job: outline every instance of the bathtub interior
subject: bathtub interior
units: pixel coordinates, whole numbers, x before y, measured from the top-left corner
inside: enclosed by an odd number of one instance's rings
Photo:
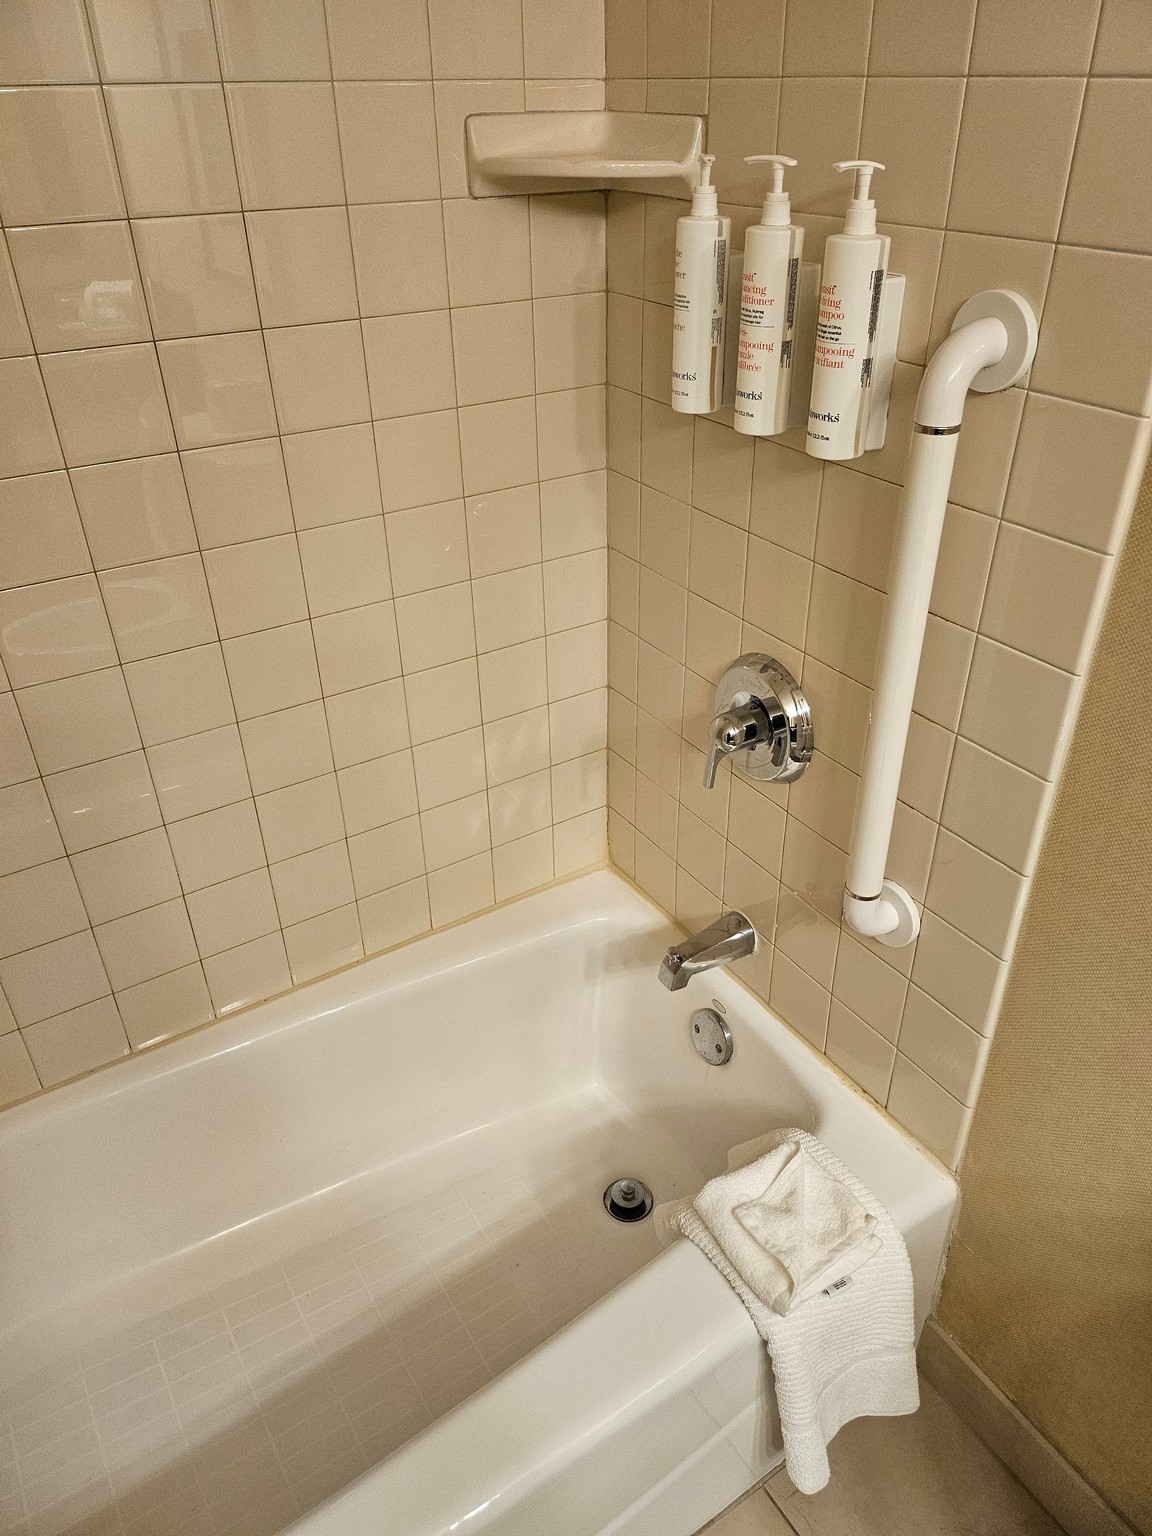
[[[610,876],[600,874],[417,944],[104,1074],[0,1120],[0,1220],[38,1253],[34,1264],[0,1266],[6,1334],[0,1337],[0,1531],[17,1536],[253,1536],[281,1530],[467,1398],[647,1263],[659,1251],[651,1222],[625,1227],[606,1217],[600,1195],[614,1177],[639,1173],[660,1200],[691,1193],[723,1165],[727,1147],[773,1126],[796,1123],[861,1148],[852,1165],[868,1181],[868,1137],[879,1117],[846,1089],[827,1098],[828,1068],[779,1049],[781,1028],[728,976],[717,974],[672,997],[655,984],[655,964],[672,934],[664,918]],[[691,1050],[690,1013],[714,1002],[728,1013],[738,1044],[732,1066],[713,1070]],[[902,1175],[885,1167],[896,1200]]]

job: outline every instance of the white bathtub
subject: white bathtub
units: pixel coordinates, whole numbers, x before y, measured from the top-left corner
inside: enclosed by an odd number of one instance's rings
[[[686,1242],[660,1253],[649,1222],[623,1227],[603,1212],[602,1190],[617,1175],[639,1174],[661,1200],[689,1193],[723,1166],[727,1146],[786,1123],[804,1126],[823,1138],[888,1205],[909,1243],[921,1323],[933,1299],[955,1207],[954,1180],[725,973],[711,972],[671,995],[656,982],[657,963],[672,934],[666,919],[615,876],[598,872],[431,937],[0,1115],[0,1532],[48,1536],[67,1530],[147,1536],[256,1536],[290,1528],[301,1536],[440,1536],[462,1529],[512,1536],[688,1536],[781,1459],[765,1354],[737,1298]],[[689,1015],[717,999],[736,1038],[732,1063],[712,1069],[689,1046]]]

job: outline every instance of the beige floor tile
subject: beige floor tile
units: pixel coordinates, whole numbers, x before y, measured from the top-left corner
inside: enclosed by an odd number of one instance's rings
[[[797,1536],[958,1536],[1061,1536],[1060,1528],[927,1383],[921,1380],[921,1407],[917,1415],[894,1419],[864,1418],[849,1425],[837,1437],[830,1452],[832,1475],[828,1487],[814,1497],[798,1494],[782,1468],[768,1480],[766,1487]],[[718,1527],[724,1536],[743,1536],[744,1527]]]
[[[792,1529],[769,1497],[761,1490],[756,1490],[704,1528],[697,1536],[793,1536]]]

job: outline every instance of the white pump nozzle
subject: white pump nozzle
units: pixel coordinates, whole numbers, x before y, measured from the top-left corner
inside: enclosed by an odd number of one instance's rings
[[[851,170],[856,174],[853,196],[849,203],[845,224],[845,234],[874,234],[876,229],[875,204],[869,196],[872,177],[875,171],[882,171],[887,168],[881,163],[864,160],[836,162],[833,168],[839,172]]]
[[[754,155],[744,157],[747,164],[768,163],[771,167],[771,182],[763,204],[762,224],[774,227],[788,226],[791,216],[790,199],[783,189],[784,167],[793,167],[798,163],[795,159],[781,155]]]
[[[693,194],[691,214],[695,216],[717,216],[717,192],[710,179],[715,156],[710,154],[702,154],[699,158],[699,180]]]

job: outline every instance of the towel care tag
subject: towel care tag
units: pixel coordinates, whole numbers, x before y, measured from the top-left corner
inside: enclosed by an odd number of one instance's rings
[[[849,1275],[843,1277],[824,1289],[822,1293],[826,1296],[832,1297],[842,1292],[853,1285],[853,1276]]]

